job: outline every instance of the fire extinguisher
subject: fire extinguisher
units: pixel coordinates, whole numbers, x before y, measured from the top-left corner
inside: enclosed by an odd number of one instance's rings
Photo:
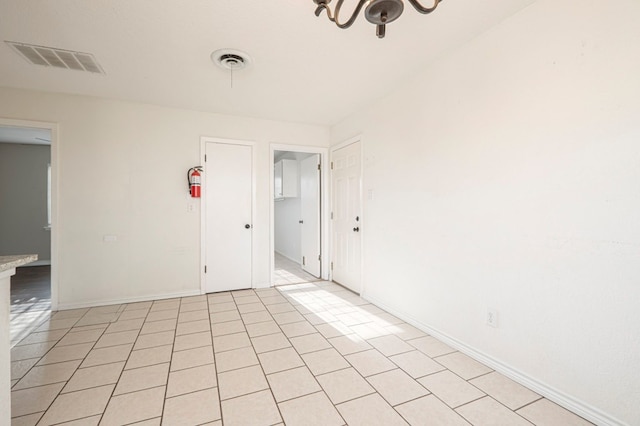
[[[194,166],[188,170],[188,185],[190,194],[192,198],[201,198],[201,173],[203,172],[203,168],[200,166]]]

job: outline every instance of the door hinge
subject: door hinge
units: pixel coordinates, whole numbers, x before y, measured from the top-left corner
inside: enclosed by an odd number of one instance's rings
[[[318,255],[318,261],[321,261],[321,255]]]
[[[317,168],[320,172],[321,168],[321,165],[319,164],[318,163]]]
[[[334,216],[333,212],[331,212],[330,217],[331,220],[333,220]]]
[[[334,267],[334,266],[333,262],[331,262],[330,267],[332,271]]]
[[[302,265],[305,266],[306,264],[306,259],[304,255],[302,258]]]
[[[334,164],[335,163],[331,162],[331,170],[335,169],[334,168]]]
[[[204,268],[204,272],[206,275],[207,271],[207,267],[205,264]]]
[[[205,153],[204,160],[206,163],[207,161],[207,156]]]

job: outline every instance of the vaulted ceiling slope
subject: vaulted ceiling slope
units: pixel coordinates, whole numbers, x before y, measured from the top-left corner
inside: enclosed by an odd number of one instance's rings
[[[535,0],[445,0],[432,15],[420,15],[407,3],[403,16],[387,27],[386,39],[377,39],[374,27],[361,17],[349,30],[340,30],[323,15],[315,17],[313,0],[285,0],[273,2],[250,0],[134,0],[55,0],[8,0],[0,2],[0,40],[39,45],[93,54],[104,70],[105,75],[30,64],[4,42],[0,46],[0,86],[95,96],[196,110],[320,125],[333,125],[358,109],[385,95],[438,57],[486,31],[533,2]],[[235,48],[249,53],[253,59],[252,67],[234,73],[232,89],[229,73],[214,66],[210,59],[211,52],[221,48]],[[346,0],[342,9],[350,12],[357,1]]]

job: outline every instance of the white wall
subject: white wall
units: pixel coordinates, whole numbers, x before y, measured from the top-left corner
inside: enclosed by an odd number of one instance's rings
[[[624,0],[602,7],[594,2],[542,0],[437,63],[392,94],[331,129],[333,144],[361,133],[364,146],[364,190],[374,189],[375,197],[364,205],[364,295],[450,339],[458,345],[525,379],[600,423],[640,424],[640,217],[640,24],[640,2]],[[499,311],[499,329],[484,325],[488,307]]]
[[[274,151],[274,163],[284,159],[293,160],[297,161],[297,172],[296,189],[297,197],[290,197],[274,201],[274,251],[296,262],[301,263],[301,233],[299,221],[301,217],[301,200],[299,196],[300,192],[299,169],[299,158],[307,157],[309,154],[300,153],[288,151]]]
[[[270,285],[269,201],[270,142],[327,147],[329,138],[328,129],[321,127],[228,116],[101,99],[0,88],[0,117],[58,123],[59,217],[58,241],[59,257],[59,302],[62,307],[200,292],[200,214],[187,212],[186,170],[199,162],[200,136],[208,136],[232,139],[252,140],[256,142],[256,219],[254,223],[253,268],[254,286]],[[117,242],[103,243],[104,235],[117,235]]]
[[[51,258],[51,233],[44,228],[47,224],[47,168],[51,160],[50,147],[46,145],[29,145],[13,143],[0,143],[0,255],[31,254],[37,254],[40,264],[49,262]]]
[[[285,198],[274,203],[274,237],[275,251],[284,256],[299,263],[301,262],[301,232],[299,221],[301,217],[301,200],[299,196],[294,198]]]

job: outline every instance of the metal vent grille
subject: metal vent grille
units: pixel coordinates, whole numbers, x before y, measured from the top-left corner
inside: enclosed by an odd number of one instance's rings
[[[49,47],[33,45],[9,41],[4,41],[10,46],[19,54],[29,62],[36,65],[47,66],[104,74],[106,73],[97,62],[92,54],[72,51]]]

